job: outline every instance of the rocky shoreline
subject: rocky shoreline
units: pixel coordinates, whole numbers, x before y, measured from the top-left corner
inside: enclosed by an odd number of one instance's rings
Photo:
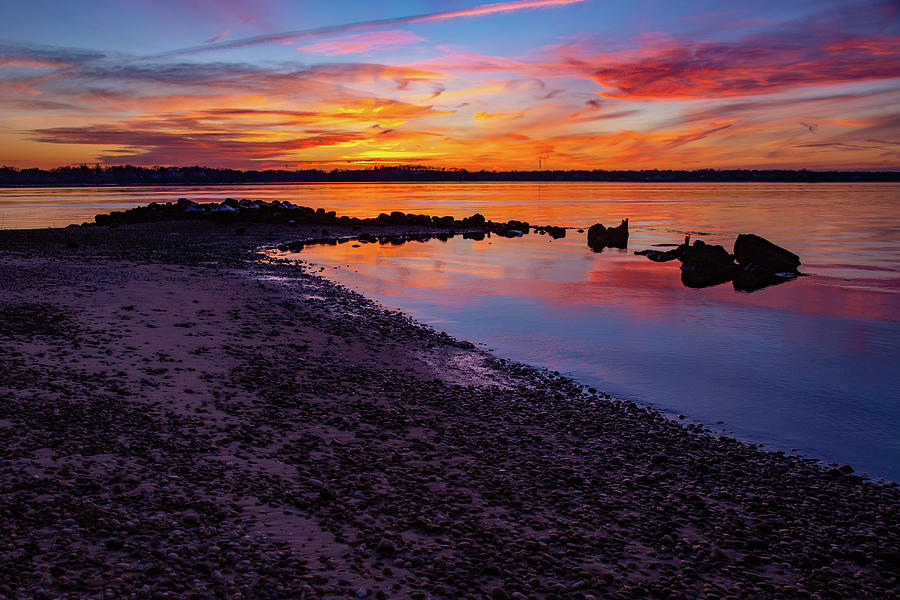
[[[256,259],[255,248],[321,237],[321,224],[182,220],[0,233],[0,338],[5,358],[0,385],[0,429],[5,450],[0,457],[0,598],[610,598],[892,598],[900,585],[900,489],[806,459],[773,453],[614,399],[558,375],[503,360],[412,321],[291,263]],[[430,226],[351,224],[329,226],[329,236],[424,234]]]

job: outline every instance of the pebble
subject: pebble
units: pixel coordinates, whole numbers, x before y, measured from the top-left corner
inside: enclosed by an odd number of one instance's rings
[[[282,235],[247,224],[245,235],[180,222],[161,226],[156,238],[122,228],[76,228],[78,252],[91,247],[96,257],[84,262],[52,256],[55,232],[0,232],[0,330],[6,354],[0,421],[0,505],[15,509],[0,511],[2,597],[68,597],[81,585],[95,597],[280,598],[299,593],[311,598],[335,594],[391,597],[591,598],[600,597],[893,597],[900,574],[900,488],[863,479],[848,466],[825,467],[790,455],[771,453],[626,402],[584,394],[583,386],[551,373],[492,357],[290,264],[247,262],[255,248]],[[164,327],[162,316],[194,327],[177,329],[164,344],[146,336],[142,320]],[[163,300],[129,293],[150,280]],[[37,350],[50,368],[32,369]],[[290,235],[305,235],[300,223]]]

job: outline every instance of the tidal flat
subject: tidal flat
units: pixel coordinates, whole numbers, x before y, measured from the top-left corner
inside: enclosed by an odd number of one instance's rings
[[[829,467],[810,459],[765,450],[583,386],[571,379],[498,357],[393,312],[298,265],[261,256],[257,248],[319,237],[316,227],[184,221],[0,232],[0,337],[5,361],[0,382],[0,530],[0,596],[8,598],[341,598],[895,598],[900,570],[900,490],[895,483],[876,483],[855,474],[851,466]],[[329,226],[329,235],[356,233]]]

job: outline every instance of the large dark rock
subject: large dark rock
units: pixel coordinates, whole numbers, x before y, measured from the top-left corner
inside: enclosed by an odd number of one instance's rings
[[[626,249],[629,235],[628,224],[628,219],[624,219],[620,225],[615,227],[607,228],[602,223],[597,223],[593,225],[588,229],[587,238],[587,243],[590,248],[599,251],[606,247]]]
[[[699,288],[722,284],[732,280],[739,269],[732,256],[723,246],[707,244],[701,240],[696,240],[692,246],[685,247],[682,253],[681,277],[683,284],[689,287]]]
[[[801,261],[797,255],[755,234],[740,234],[737,238],[734,245],[734,257],[741,266],[734,278],[733,283],[736,290],[743,291],[753,291],[789,280],[798,275],[797,269]]]
[[[737,262],[743,266],[754,265],[773,273],[796,273],[801,261],[797,255],[755,234],[739,234],[734,245],[734,256]]]

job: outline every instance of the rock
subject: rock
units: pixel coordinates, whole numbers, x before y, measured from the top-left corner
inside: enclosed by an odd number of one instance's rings
[[[587,243],[589,247],[596,251],[600,251],[605,247],[610,247],[624,249],[626,248],[629,235],[628,224],[628,219],[624,219],[621,224],[615,227],[607,228],[601,223],[597,223],[593,225],[588,229],[587,238]]]
[[[493,588],[490,592],[490,597],[494,600],[507,600],[509,597],[505,590],[498,586]]]
[[[755,234],[740,234],[737,238],[734,245],[735,258],[742,268],[734,275],[734,286],[737,291],[753,291],[792,279],[797,275],[797,268],[800,264],[800,258],[791,252]]]
[[[667,251],[661,251],[649,249],[634,252],[635,255],[642,255],[654,262],[667,262],[681,258],[683,247],[679,246],[678,248]]]
[[[796,272],[801,262],[797,255],[755,234],[739,234],[734,245],[734,256],[736,261],[743,266],[750,265],[756,265],[773,273],[788,272]]]
[[[564,238],[566,235],[566,230],[564,227],[552,226],[543,226],[535,230],[542,234],[548,234],[551,238],[556,239]]]
[[[707,244],[701,240],[696,240],[692,246],[685,247],[682,255],[681,278],[684,285],[689,287],[700,288],[721,284],[732,280],[739,269],[732,256],[723,246]]]
[[[392,540],[386,538],[382,538],[377,545],[376,550],[380,555],[384,556],[388,556],[393,555],[396,551],[396,546]]]

